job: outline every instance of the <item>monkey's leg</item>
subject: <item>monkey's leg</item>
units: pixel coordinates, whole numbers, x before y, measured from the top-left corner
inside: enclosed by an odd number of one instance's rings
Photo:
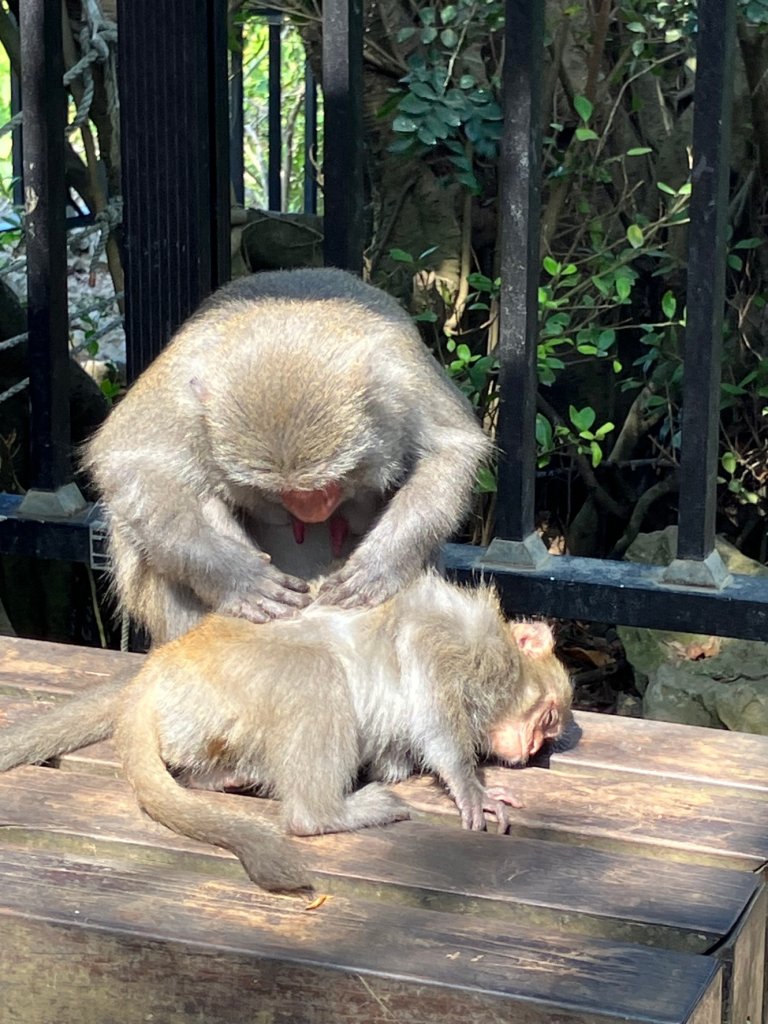
[[[359,770],[358,720],[352,702],[343,665],[330,653],[315,645],[302,651],[298,646],[292,649],[291,669],[301,681],[301,702],[294,702],[289,721],[283,721],[281,757],[269,766],[273,774],[274,790],[282,804],[285,831],[297,835],[310,835],[341,831],[388,823],[409,816],[399,799],[378,783],[372,783],[355,792],[350,792]]]
[[[343,797],[335,811],[321,816],[313,814],[308,807],[303,814],[289,817],[286,822],[287,831],[295,835],[313,835],[335,832],[353,831],[361,828],[382,825],[410,818],[409,808],[396,796],[379,783],[371,783]]]
[[[189,790],[177,784],[168,771],[161,755],[151,684],[148,692],[139,693],[134,700],[125,702],[117,731],[125,775],[133,787],[140,805],[149,816],[179,833],[230,850],[239,858],[247,874],[257,884],[268,890],[293,890],[311,887],[310,875],[293,844],[269,824],[247,810],[224,805],[220,799],[204,792]]]

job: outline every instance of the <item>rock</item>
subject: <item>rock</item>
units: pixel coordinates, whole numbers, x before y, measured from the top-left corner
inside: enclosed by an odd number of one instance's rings
[[[768,735],[768,643],[620,626],[618,632],[635,675],[636,686],[643,695],[643,714],[646,718]],[[666,565],[673,559],[676,547],[676,527],[670,527],[665,530],[639,536],[627,551],[627,560],[648,564]],[[729,572],[749,575],[768,576],[768,568],[748,558],[719,537],[715,545]]]

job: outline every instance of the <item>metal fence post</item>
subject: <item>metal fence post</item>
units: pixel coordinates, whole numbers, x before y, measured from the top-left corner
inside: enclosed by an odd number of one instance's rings
[[[229,278],[229,152],[228,133],[226,0],[131,0],[120,8],[120,58],[118,65],[120,91],[126,287],[126,321],[127,373],[130,381],[161,351],[173,332],[212,290]]]
[[[322,83],[324,101],[324,259],[326,265],[342,267],[359,273],[362,269],[364,228],[363,205],[362,60],[363,25],[361,0],[323,0]]]
[[[535,433],[537,378],[540,170],[541,132],[541,74],[544,22],[543,4],[523,0],[508,0],[506,7],[505,58],[503,73],[504,125],[500,156],[502,229],[499,358],[499,408],[497,438],[499,449],[496,534],[482,562],[532,568],[547,559],[546,547],[534,531],[535,472],[536,468]]]
[[[20,515],[70,515],[86,505],[72,479],[70,450],[66,224],[65,219],[66,190],[64,173],[65,157],[66,92],[63,83],[62,17],[60,5],[43,0],[25,0],[19,12],[22,56],[22,103],[25,116],[24,137],[25,230],[27,250],[28,302],[27,306],[30,409],[31,487],[20,507]]]
[[[728,574],[715,547],[716,486],[726,246],[731,109],[736,10],[734,0],[698,0],[697,68],[694,97],[693,154],[687,277],[687,307],[683,367],[683,400],[677,558],[669,567],[664,577],[667,582],[703,586],[722,586]]]

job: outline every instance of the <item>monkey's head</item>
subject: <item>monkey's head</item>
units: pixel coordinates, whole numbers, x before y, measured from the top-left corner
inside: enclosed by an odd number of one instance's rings
[[[402,476],[402,440],[398,435],[399,425],[387,424],[386,430],[376,428],[377,402],[367,391],[365,369],[350,358],[319,366],[317,354],[296,353],[282,345],[278,355],[262,346],[258,348],[258,365],[239,367],[237,377],[225,364],[221,376],[205,382],[191,381],[198,402],[210,459],[218,469],[223,482],[244,491],[257,492],[260,497],[283,505],[294,518],[305,523],[327,522],[342,502],[365,490],[384,493]],[[258,382],[258,386],[249,390],[242,385],[246,382]]]
[[[572,686],[567,671],[554,653],[554,638],[550,627],[544,622],[508,622],[506,628],[519,653],[519,677],[511,700],[504,712],[492,725],[488,731],[488,746],[492,754],[506,764],[525,764],[547,741],[559,738],[571,720]]]

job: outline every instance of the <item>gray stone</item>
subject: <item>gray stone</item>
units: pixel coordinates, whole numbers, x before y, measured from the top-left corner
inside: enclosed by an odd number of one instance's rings
[[[620,626],[618,632],[635,673],[636,684],[643,696],[643,714],[646,718],[768,735],[768,643],[725,638],[714,641],[708,636]],[[676,528],[670,527],[663,531],[639,536],[627,552],[628,560],[649,564],[668,565],[675,558]],[[726,568],[731,573],[768,576],[768,568],[748,558],[731,545],[719,538],[716,546]]]

